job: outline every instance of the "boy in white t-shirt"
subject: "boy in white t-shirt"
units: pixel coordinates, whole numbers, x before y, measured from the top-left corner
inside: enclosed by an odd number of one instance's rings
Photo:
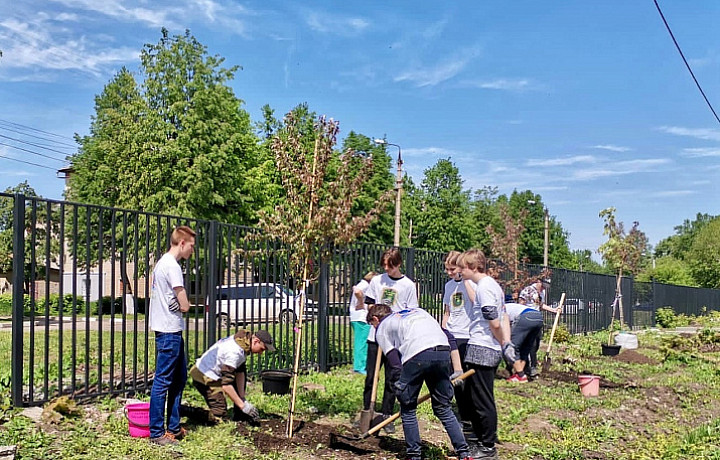
[[[153,271],[152,290],[149,312],[149,327],[155,332],[156,354],[156,370],[151,392],[149,414],[150,441],[159,445],[175,444],[185,435],[185,431],[180,425],[180,404],[184,387],[187,381],[187,366],[184,351],[183,331],[185,327],[182,314],[190,310],[190,306],[179,261],[188,259],[193,253],[195,242],[195,232],[187,226],[179,226],[172,232],[170,249],[156,263]],[[169,414],[165,428],[165,413]]]
[[[466,441],[463,435],[461,427],[452,410],[453,387],[450,378],[452,370],[450,359],[450,347],[447,336],[435,319],[427,312],[419,308],[404,309],[394,313],[388,305],[376,304],[369,309],[368,320],[377,328],[376,339],[388,361],[387,367],[392,369],[392,378],[396,394],[401,407],[401,415],[408,460],[421,460],[421,440],[416,413],[418,397],[423,384],[427,384],[432,400],[432,409],[445,428],[459,459],[471,459]]]
[[[495,447],[497,440],[497,410],[494,397],[494,376],[504,354],[510,363],[514,361],[515,353],[509,334],[509,324],[504,306],[504,292],[495,280],[486,273],[486,260],[484,254],[479,249],[472,249],[462,254],[457,260],[465,285],[473,300],[472,307],[466,311],[470,320],[470,336],[464,362],[470,369],[474,369],[475,373],[467,379],[473,408],[471,414],[473,430],[477,438],[477,442],[470,442],[470,452],[473,458],[497,458],[497,451]]]
[[[403,309],[419,307],[415,283],[407,277],[401,273],[402,258],[398,248],[390,248],[383,253],[381,260],[385,273],[376,276],[370,281],[370,285],[365,293],[365,304],[372,305],[378,303],[387,305],[394,311],[399,311]],[[375,409],[370,407],[375,366],[378,350],[378,346],[375,340],[375,330],[373,327],[368,334],[367,369],[364,391],[364,410]],[[390,371],[387,367],[385,359],[381,354],[381,362],[385,369],[385,380],[381,410],[384,418],[391,416],[394,411],[395,396],[390,384]],[[384,428],[387,433],[394,433],[394,425],[390,424]]]
[[[354,335],[353,362],[353,371],[366,376],[367,358],[367,340],[371,327],[366,321],[367,311],[364,301],[366,292],[369,286],[369,282],[378,274],[373,271],[369,271],[360,282],[353,287],[353,293],[350,300],[349,310],[350,322]]]
[[[240,420],[240,414],[244,414],[249,417],[251,422],[257,423],[259,419],[259,413],[253,404],[245,399],[245,394],[247,378],[247,370],[246,361],[249,354],[261,354],[265,351],[275,352],[274,341],[266,330],[259,330],[253,333],[247,330],[238,330],[234,335],[221,339],[208,349],[196,362],[189,372],[193,381],[193,385],[202,395],[215,419],[224,419],[227,414],[227,407],[226,396],[232,400],[234,405],[233,420]]]

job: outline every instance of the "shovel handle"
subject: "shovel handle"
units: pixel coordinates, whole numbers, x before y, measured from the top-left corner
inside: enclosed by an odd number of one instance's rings
[[[375,405],[377,392],[377,388],[379,379],[379,372],[383,353],[381,347],[378,345],[376,361],[374,370],[373,383],[372,387],[371,394],[370,410],[375,411]]]
[[[377,432],[384,427],[389,424],[393,422],[400,417],[400,411],[398,411],[360,436],[361,439],[371,435]],[[459,376],[450,382],[454,385],[458,382],[464,380],[475,373],[475,369],[470,369]],[[431,398],[431,394],[427,393],[417,399],[417,404],[421,404]]]
[[[558,308],[555,317],[548,346],[546,354],[550,353],[555,333],[559,321],[559,317],[562,310],[566,294],[563,292],[561,296]]]

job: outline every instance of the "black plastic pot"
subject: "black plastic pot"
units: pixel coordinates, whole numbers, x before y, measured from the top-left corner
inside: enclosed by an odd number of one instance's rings
[[[290,379],[291,381],[292,374],[286,371],[269,370],[263,371],[260,373],[263,384],[263,392],[267,394],[283,395],[289,393]]]
[[[614,345],[602,344],[602,355],[605,356],[613,356],[618,355],[621,349],[621,345]]]

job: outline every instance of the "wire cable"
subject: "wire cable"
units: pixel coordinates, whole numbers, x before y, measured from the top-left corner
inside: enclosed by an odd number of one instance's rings
[[[64,163],[66,163],[66,160],[56,158],[26,149],[14,145],[1,142],[0,141],[0,145],[1,145],[19,150],[39,156],[47,158],[56,161]]]
[[[70,155],[70,153],[64,152],[47,147],[40,144],[33,143],[28,141],[24,141],[19,139],[7,136],[0,134],[0,138],[2,138],[21,143],[27,145],[40,148],[63,155]],[[57,159],[57,158],[50,156],[46,158]],[[41,156],[46,156],[45,154]],[[65,160],[60,160],[63,161]]]
[[[62,146],[57,148],[64,148],[64,147],[76,149],[78,145],[73,145],[48,138],[32,134],[18,130],[7,127],[0,124],[0,130],[8,131],[25,136],[41,140]]]
[[[56,168],[54,168],[47,166],[31,162],[10,157],[0,154],[0,158],[4,158],[10,160],[22,163],[39,167],[52,170],[57,172]]]
[[[17,123],[2,119],[0,119],[0,123],[2,123],[10,125],[28,130],[34,131],[53,136],[63,139],[72,141],[72,138],[54,133],[42,130],[28,126]]]
[[[714,116],[716,120],[720,123],[720,118],[711,104],[693,72],[678,43],[666,19],[659,5],[657,0],[653,0],[656,7],[675,45],[681,57],[692,77],[696,85]]]

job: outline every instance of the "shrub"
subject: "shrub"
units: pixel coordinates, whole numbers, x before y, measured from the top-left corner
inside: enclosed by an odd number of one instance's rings
[[[665,307],[657,309],[655,316],[657,325],[663,328],[671,328],[676,327],[677,319],[676,315],[671,307]]]

